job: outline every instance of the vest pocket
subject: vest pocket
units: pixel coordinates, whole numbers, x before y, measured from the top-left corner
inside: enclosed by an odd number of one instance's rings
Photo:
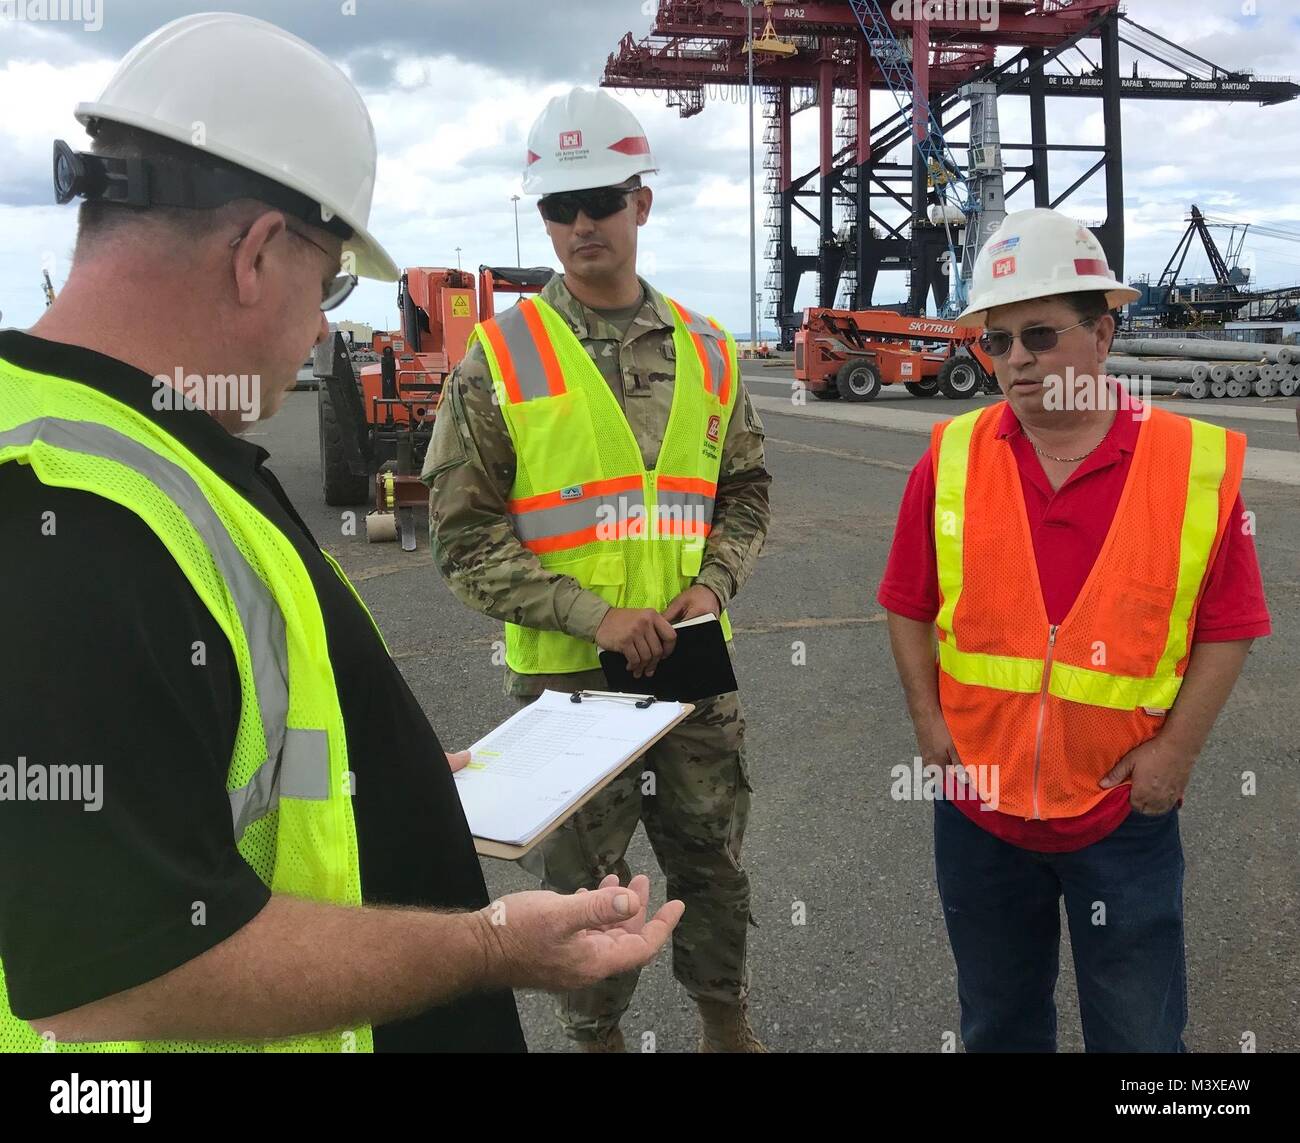
[[[521,466],[539,487],[548,487],[552,478],[561,473],[570,484],[579,484],[602,477],[595,434],[585,392],[572,390],[566,393],[503,406],[513,429],[516,449]]]
[[[626,567],[622,551],[614,551],[601,554],[595,558],[590,574],[591,589],[614,607],[623,607],[626,601]]]
[[[688,542],[682,544],[681,553],[681,573],[688,580],[692,581],[698,576],[701,569],[704,550],[703,542],[696,544]]]
[[[594,592],[614,607],[624,606],[625,595],[626,569],[622,551],[608,551],[576,560],[556,562],[544,561],[545,571],[573,577],[585,588]]]
[[[1119,630],[1123,631],[1139,646],[1163,643],[1172,611],[1176,589],[1132,577],[1126,577],[1121,590],[1113,600]]]
[[[604,552],[593,559],[590,575],[591,586],[617,586],[621,588],[627,578],[623,555],[620,551]]]

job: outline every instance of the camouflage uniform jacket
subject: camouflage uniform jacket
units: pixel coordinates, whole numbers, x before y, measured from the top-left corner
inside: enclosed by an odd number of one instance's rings
[[[455,595],[468,606],[494,618],[533,628],[559,631],[591,642],[610,605],[570,577],[547,572],[516,536],[506,505],[515,477],[516,458],[481,346],[475,344],[448,379],[421,476],[430,489],[430,540],[434,560]],[[655,466],[672,404],[675,373],[672,312],[665,298],[642,280],[643,300],[626,333],[577,301],[557,274],[539,295],[567,321],[611,387],[641,449],[646,468]],[[711,588],[725,608],[752,571],[764,541],[770,518],[762,425],[742,381],[724,443],[712,526],[697,583]],[[507,671],[506,693],[537,694],[536,679],[518,677]]]

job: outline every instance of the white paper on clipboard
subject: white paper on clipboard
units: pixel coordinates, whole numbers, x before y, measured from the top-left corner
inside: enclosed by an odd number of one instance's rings
[[[681,703],[660,701],[638,708],[634,696],[586,692],[581,702],[575,703],[570,695],[549,690],[469,747],[472,762],[454,775],[469,827],[473,836],[512,845],[524,845],[566,814],[593,786],[643,753],[647,745],[689,709]]]

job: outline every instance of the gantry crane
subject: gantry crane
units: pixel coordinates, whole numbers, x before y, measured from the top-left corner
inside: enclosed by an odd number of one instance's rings
[[[1104,180],[1104,213],[1090,223],[1116,273],[1123,274],[1124,212],[1121,100],[1190,100],[1277,105],[1300,97],[1300,86],[1287,79],[1222,68],[1128,19],[1117,0],[1000,0],[996,24],[978,19],[975,4],[894,4],[888,0],[828,0],[767,4],[764,31],[747,54],[752,8],[738,0],[656,0],[648,36],[625,35],[606,62],[604,86],[663,92],[683,117],[700,115],[710,98],[733,99],[748,82],[751,62],[764,125],[768,316],[777,319],[783,348],[791,348],[807,302],[805,275],[817,276],[811,304],[857,310],[895,304],[896,292],[879,297],[880,274],[905,271],[910,279],[899,305],[911,313],[949,310],[951,269],[958,264],[956,230],[964,232],[959,260],[964,273],[997,211],[1019,208],[1018,192],[1033,206],[1071,210],[1071,196]],[[1049,136],[1049,106],[1061,107],[1055,96],[1097,100],[1103,129],[1097,144],[1055,142]],[[1028,97],[1029,136],[975,141],[980,110],[1005,97]],[[820,146],[815,167],[795,170],[791,120],[806,108],[817,121]],[[933,122],[947,146],[932,166],[917,148],[916,127]],[[888,89],[910,101],[912,114],[873,115],[871,91]],[[817,246],[801,249],[794,241],[804,220],[817,227]],[[1120,67],[1121,44],[1143,58],[1143,69]],[[950,205],[927,218],[927,198],[943,194]],[[969,153],[956,129],[970,121]],[[869,29],[883,18],[891,33],[863,33]],[[975,207],[971,216],[957,208],[958,200]],[[965,199],[953,176],[965,181]]]

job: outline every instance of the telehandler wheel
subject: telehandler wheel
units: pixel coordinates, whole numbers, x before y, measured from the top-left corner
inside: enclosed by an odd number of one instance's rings
[[[969,399],[978,393],[982,387],[983,376],[978,364],[967,356],[954,356],[944,363],[937,376],[937,386],[946,398],[957,400]]]
[[[926,398],[938,395],[939,391],[938,377],[928,378],[921,382],[905,382],[904,386],[909,393],[918,398]]]
[[[873,400],[879,393],[881,386],[881,379],[877,369],[871,362],[863,361],[842,368],[837,375],[836,382],[840,395],[844,400],[852,402],[863,402]]]
[[[328,383],[322,383],[318,391],[318,417],[321,481],[326,504],[332,506],[356,505],[369,501],[371,492],[371,478],[366,475],[356,475],[351,470],[345,454],[341,429],[332,400]]]

